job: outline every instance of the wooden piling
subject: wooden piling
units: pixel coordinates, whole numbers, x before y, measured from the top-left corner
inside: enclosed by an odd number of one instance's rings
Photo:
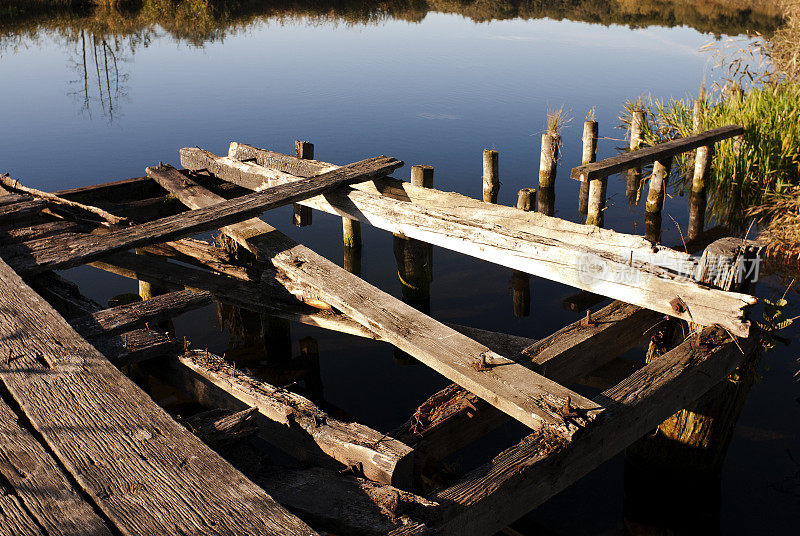
[[[539,176],[538,201],[538,212],[551,216],[554,214],[555,194],[554,190],[555,184],[560,137],[557,133],[547,132],[542,135]]]
[[[653,242],[659,242],[661,237],[661,214],[665,198],[668,179],[672,163],[672,157],[664,162],[654,161],[646,204],[645,217],[645,238]]]
[[[640,149],[643,143],[643,135],[646,117],[645,111],[638,109],[633,111],[629,130],[630,136],[629,149],[632,151]],[[638,200],[642,174],[641,168],[632,168],[627,171],[626,193],[630,205],[636,204]]]
[[[526,317],[530,315],[530,305],[531,301],[530,286],[530,275],[525,272],[514,270],[512,272],[511,285],[514,317]],[[536,204],[536,190],[532,188],[524,188],[519,190],[518,195],[517,208],[526,212],[533,210]]]
[[[499,154],[497,150],[483,150],[483,173],[482,177],[483,185],[483,201],[496,204],[500,187],[499,174]]]
[[[729,377],[712,388],[699,399],[661,423],[655,432],[636,442],[626,450],[625,478],[626,486],[626,526],[631,521],[642,528],[642,534],[652,534],[655,527],[658,533],[719,533],[720,477],[724,460],[748,393],[757,375],[759,352],[755,350],[748,353],[744,361]],[[752,292],[760,261],[760,248],[750,243],[743,245],[741,239],[725,238],[713,243],[703,252],[698,279],[712,287],[735,292]],[[665,351],[689,338],[695,338],[700,346],[718,344],[711,334],[714,329],[673,320],[671,342],[660,351],[648,354],[648,362],[659,358]],[[729,340],[729,335],[717,328],[717,340]]]
[[[703,230],[707,200],[706,180],[710,173],[714,154],[714,145],[696,148],[692,183],[689,201],[690,207],[687,236],[690,241],[701,234]],[[693,120],[693,125],[695,133],[702,131],[704,100],[698,99],[694,103]]]
[[[293,203],[293,222],[298,227],[304,227],[312,224],[312,209],[309,207]],[[295,140],[295,157],[303,159],[314,159],[314,147],[313,143],[306,141]]]
[[[320,359],[317,339],[309,336],[299,339],[300,357],[302,361],[302,369],[306,371],[303,379],[310,398],[313,400],[322,400],[324,397],[320,366]]]
[[[518,195],[517,208],[524,211],[530,211],[535,209],[537,196],[536,189],[532,188],[523,188],[518,191]]]
[[[598,134],[598,122],[593,120],[585,120],[582,141],[583,145],[582,164],[588,164],[596,161],[597,144]],[[586,215],[588,211],[588,207],[590,196],[590,183],[582,177],[580,182],[579,199],[579,213]]]
[[[395,257],[397,262],[398,274],[402,290],[403,300],[418,309],[427,312],[430,308],[430,283],[432,279],[432,246],[424,242],[395,235],[393,239]],[[415,165],[411,171],[411,181],[414,186],[429,188],[433,186],[433,178],[434,170],[433,166]]]
[[[142,300],[147,300],[166,293],[170,290],[162,286],[140,279],[138,282],[138,293]],[[136,254],[149,256],[150,254],[141,249],[136,249]]]

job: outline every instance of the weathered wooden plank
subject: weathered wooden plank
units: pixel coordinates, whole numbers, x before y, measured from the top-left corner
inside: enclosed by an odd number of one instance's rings
[[[48,239],[19,245],[16,257],[9,260],[18,272],[29,274],[60,268],[72,267],[95,260],[107,254],[153,243],[168,241],[210,230],[255,216],[265,211],[331,190],[337,186],[349,182],[382,176],[401,166],[402,162],[386,157],[377,157],[349,165],[311,179],[280,186],[226,201],[215,206],[171,216],[104,234],[101,241],[95,236],[85,237],[79,240],[66,240]],[[149,174],[156,175],[176,170],[168,166],[147,169]]]
[[[366,182],[348,188],[341,188],[301,203],[339,215],[366,221],[377,227],[529,273],[687,320],[691,317],[695,322],[706,325],[720,323],[736,335],[746,335],[749,329],[745,311],[757,301],[751,296],[707,289],[693,279],[698,260],[689,255],[654,245],[640,237],[620,234],[593,226],[583,226],[540,215],[515,211],[515,217],[485,217],[487,212],[464,211],[445,207],[428,208],[419,204],[398,201],[387,196],[369,194],[360,190]],[[257,187],[251,178],[261,176],[261,185],[287,182],[298,179],[251,163],[217,157],[199,149],[181,149],[182,163],[187,166],[219,167],[228,171],[222,178],[233,180],[240,175],[242,187]],[[461,202],[446,193],[452,207],[458,207]],[[672,307],[678,297],[686,307]],[[239,168],[246,168],[249,179],[239,172]]]
[[[400,442],[357,422],[343,422],[329,415],[307,399],[295,393],[270,385],[244,373],[214,354],[199,350],[185,353],[167,364],[169,379],[206,405],[236,409],[255,407],[270,423],[259,422],[264,428],[264,438],[295,455],[297,446],[319,450],[327,457],[347,466],[358,466],[369,479],[406,489],[410,489],[413,465],[413,450]]]
[[[28,226],[11,228],[6,228],[0,229],[0,246],[5,246],[31,240],[53,236],[67,232],[76,232],[84,228],[84,225],[76,222],[65,220],[54,220],[41,223],[34,223]]]
[[[35,525],[45,533],[51,535],[74,536],[78,534],[112,535],[106,524],[95,512],[91,505],[84,500],[52,457],[30,432],[19,423],[19,418],[5,402],[0,399],[0,476],[13,490],[13,496],[28,515],[35,519]],[[0,499],[0,519],[8,514]],[[0,531],[8,530],[8,526],[4,524]],[[23,534],[24,530],[17,533],[11,530],[10,534]]]
[[[374,181],[351,184],[347,188],[418,206],[425,209],[445,212],[453,216],[483,222],[487,228],[506,228],[568,243],[591,243],[603,251],[628,257],[631,250],[652,247],[650,243],[641,237],[585,225],[531,211],[522,213],[514,207],[490,204],[453,192],[445,192],[431,188],[420,187],[388,176]],[[240,162],[243,157],[256,155],[253,160],[259,163],[263,160],[257,156],[264,152],[271,154],[275,153],[234,142],[230,146],[228,158],[217,157],[201,149],[185,148],[181,150],[181,160],[184,167],[191,169],[211,163],[213,168],[220,173],[219,177],[251,190],[267,185],[275,185],[298,180],[296,176],[277,170],[267,168],[252,162]],[[685,260],[686,256],[663,247],[652,255],[648,255],[649,262],[659,265]],[[350,209],[346,206],[327,204],[318,197],[300,203],[337,215]],[[368,222],[370,206],[362,207],[368,212],[362,212],[358,202],[359,196],[355,196],[348,204],[357,204],[352,216],[357,219]],[[304,160],[307,166],[314,165],[318,173],[336,169],[334,165],[318,161]],[[294,157],[283,156],[290,160]]]
[[[88,339],[90,343],[117,367],[128,365],[155,358],[174,355],[178,350],[178,345],[175,340],[164,334],[150,329],[144,328],[117,334],[95,336]]]
[[[569,397],[577,407],[588,411],[587,416],[590,420],[600,408],[589,404],[579,395],[493,352],[489,348],[426,316],[412,307],[381,291],[307,248],[296,243],[258,218],[221,229],[261,259],[268,260],[290,278],[312,288],[322,299],[381,337],[525,424],[535,429],[546,423],[561,423],[565,434],[574,432],[575,426],[564,422],[559,413]],[[218,196],[176,172],[157,176],[156,180],[190,207],[195,208],[220,203]]]
[[[690,136],[673,140],[656,145],[628,152],[596,162],[572,168],[571,178],[580,180],[582,175],[588,180],[603,178],[636,167],[640,167],[652,163],[657,160],[664,160],[686,152],[743,134],[745,129],[738,125],[728,125]]]
[[[160,321],[169,319],[191,310],[210,304],[213,300],[210,292],[187,290],[182,290],[169,293],[136,303],[116,307],[103,310],[86,317],[73,319],[70,323],[75,330],[85,338],[101,335],[108,335],[128,330],[136,326],[143,326],[147,323],[155,324]]]
[[[523,350],[523,354],[529,356],[541,374],[563,383],[569,383],[610,361],[624,352],[640,343],[647,334],[664,319],[664,315],[632,305],[619,302],[613,302],[601,310],[567,326]]]
[[[675,349],[646,365],[619,384],[594,398],[609,409],[603,420],[569,442],[562,441],[544,429],[525,438],[517,445],[503,452],[487,464],[473,471],[456,484],[432,494],[429,498],[446,505],[434,527],[442,534],[492,534],[517,519],[619,452],[678,410],[695,400],[732,371],[757,344],[757,337],[734,341],[721,329],[705,328],[702,339],[686,341]]]
[[[663,315],[620,302],[615,302],[592,315],[592,321],[587,323],[583,320],[575,322],[539,341],[532,341],[516,351],[517,359],[529,360],[541,374],[563,385],[568,385],[612,360],[646,338],[650,329],[663,319]],[[451,385],[429,397],[403,426],[392,432],[393,436],[416,448],[418,452],[434,459],[441,459],[450,455],[507,421],[506,416],[465,390]]]
[[[0,196],[0,206],[5,206],[10,204],[17,203],[23,201],[29,201],[33,198],[29,195],[13,194],[14,193]]]
[[[388,485],[374,483],[363,479],[337,474],[330,469],[315,467],[308,469],[291,470],[286,469],[255,478],[256,483],[271,491],[275,499],[314,524],[323,527],[333,534],[355,534],[367,536],[384,536],[392,531],[416,523],[412,520],[437,505],[421,497]]]
[[[315,534],[311,529],[279,506],[260,488],[253,484],[172,419],[96,350],[85,341],[4,262],[0,262],[0,290],[4,305],[0,313],[0,355],[9,356],[0,370],[0,381],[55,456],[119,532],[133,534]]]
[[[254,283],[239,280],[203,270],[187,267],[153,258],[145,258],[141,256],[123,252],[106,257],[103,261],[95,261],[92,266],[133,279],[144,279],[153,281],[170,288],[189,288],[209,291],[221,301],[253,311],[265,313],[314,326],[368,338],[375,338],[374,334],[359,324],[335,312],[315,309],[297,302],[294,297],[286,293],[272,293],[269,289]]]
[[[88,203],[108,202],[112,200],[118,202],[123,200],[142,199],[159,194],[159,188],[148,176],[119,180],[60,190],[53,193],[57,196],[76,201]]]
[[[46,207],[46,203],[38,198],[0,206],[0,223],[7,225],[11,225],[30,220],[30,218],[36,215]]]

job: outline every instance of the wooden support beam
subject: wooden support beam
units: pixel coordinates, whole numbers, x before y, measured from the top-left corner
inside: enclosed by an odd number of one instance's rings
[[[413,450],[404,444],[359,423],[340,421],[329,415],[307,399],[290,391],[270,385],[240,371],[223,359],[205,351],[199,350],[185,353],[167,365],[166,373],[171,381],[206,405],[234,409],[254,407],[272,423],[263,423],[263,438],[292,454],[297,454],[298,447],[309,452],[318,451],[322,456],[315,456],[316,460],[331,465],[324,458],[335,460],[345,467],[357,466],[368,479],[406,489],[410,489],[413,464]]]
[[[271,262],[286,276],[299,283],[312,288],[323,300],[394,345],[534,429],[548,423],[563,425],[563,433],[570,435],[577,427],[563,422],[559,412],[569,396],[575,406],[587,411],[587,419],[592,420],[600,408],[587,404],[583,397],[492,351],[487,347],[430,318],[408,305],[374,287],[307,248],[296,243],[261,220],[255,218],[242,223],[226,227],[221,230],[260,258]],[[219,197],[179,174],[165,175],[156,177],[160,184],[190,207],[195,207],[220,204]]]
[[[700,337],[685,342],[678,347],[643,367],[619,384],[597,396],[595,400],[608,408],[608,415],[583,434],[574,436],[571,442],[561,441],[544,430],[524,438],[520,443],[497,456],[489,463],[474,470],[457,483],[430,495],[430,499],[447,505],[439,511],[436,520],[426,520],[438,534],[493,534],[544,502],[657,426],[660,422],[699,397],[733,370],[756,347],[757,337],[734,341],[722,329],[706,328]]]
[[[633,168],[650,164],[658,160],[665,161],[677,155],[730,138],[744,134],[744,127],[737,125],[728,125],[691,136],[680,138],[656,145],[625,153],[600,161],[572,168],[571,178],[576,179],[586,178],[590,180],[606,177]]]
[[[342,167],[314,178],[280,186],[222,202],[218,205],[176,215],[122,229],[117,229],[105,234],[101,241],[95,236],[85,237],[79,240],[65,240],[47,239],[19,246],[16,259],[11,261],[18,272],[28,274],[77,266],[97,259],[107,254],[149,244],[162,242],[196,234],[250,218],[270,209],[323,193],[348,182],[380,177],[401,166],[402,162],[386,157],[376,157]],[[151,175],[180,175],[175,169],[168,166],[147,169]]]
[[[665,319],[663,315],[656,312],[620,302],[612,302],[608,306],[577,321],[524,349],[522,353],[530,357],[540,373],[561,383],[567,384],[596,369],[638,344],[651,333],[653,328]]]
[[[502,265],[704,325],[721,324],[737,335],[747,335],[749,327],[745,311],[757,301],[751,296],[708,289],[698,284],[691,278],[698,259],[663,247],[655,247],[643,238],[571,223],[534,213],[522,213],[510,207],[503,209],[512,211],[513,217],[505,218],[492,211],[496,205],[484,203],[483,209],[465,211],[458,209],[466,203],[456,196],[425,188],[402,186],[406,192],[414,190],[417,198],[441,197],[435,208],[429,208],[414,199],[414,203],[401,202],[386,195],[368,194],[361,188],[370,188],[362,183],[350,188],[342,188],[303,202],[318,209],[367,221],[377,227],[487,260]],[[299,179],[280,172],[270,171],[256,164],[238,161],[229,157],[217,157],[200,149],[183,148],[181,152],[182,164],[192,169],[207,169],[250,189]],[[676,297],[687,305],[681,313],[673,307]],[[441,205],[442,198],[450,201],[450,208]]]
[[[4,305],[0,313],[0,355],[8,357],[0,369],[0,382],[50,450],[79,486],[115,528],[114,533],[175,535],[196,533],[213,534],[267,533],[272,534],[311,535],[315,532],[281,507],[263,490],[252,483],[171,418],[144,393],[77,333],[4,262],[0,261],[0,292]]]
[[[161,295],[148,300],[103,310],[86,317],[73,319],[70,323],[83,337],[90,337],[102,335],[108,335],[128,330],[133,327],[140,326],[150,323],[154,325],[160,321],[170,319],[183,313],[209,304],[213,301],[211,293],[206,291],[183,290]]]
[[[647,338],[653,327],[663,320],[663,315],[627,304],[615,302],[591,315],[589,323],[584,320],[575,322],[539,341],[521,338],[516,342],[529,341],[521,346],[509,349],[509,355],[517,355],[519,360],[529,360],[541,374],[563,385],[575,382],[596,369],[606,364]],[[409,420],[393,432],[393,436],[416,448],[420,454],[433,459],[442,459],[456,452],[491,430],[507,422],[506,416],[465,390],[451,384],[422,403]]]

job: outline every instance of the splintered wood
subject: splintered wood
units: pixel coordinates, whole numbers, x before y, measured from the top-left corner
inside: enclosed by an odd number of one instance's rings
[[[407,183],[387,176],[403,162],[382,156],[343,166],[286,155],[235,142],[222,158],[195,147],[179,151],[184,171],[163,165],[147,169],[148,176],[50,194],[24,187],[6,176],[0,182],[0,365],[0,534],[249,534],[310,535],[315,533],[487,535],[497,532],[613,456],[726,377],[758,344],[746,315],[756,299],[740,290],[760,252],[730,239],[717,241],[699,258],[633,236]],[[260,219],[263,212],[292,203],[306,224],[313,208],[511,268],[517,273],[538,275],[614,301],[540,340],[439,322],[295,241]],[[261,321],[277,317],[388,343],[454,382],[425,400],[404,424],[390,433],[349,420],[322,400],[322,387],[304,396],[238,367],[235,360],[182,345],[163,321],[214,303],[262,314]],[[52,270],[86,265],[162,287],[162,295],[105,310]],[[579,176],[593,180],[737,135],[740,126],[718,129],[576,168]],[[449,457],[512,418],[529,427],[528,436],[483,464],[443,478]],[[696,333],[677,347],[645,365],[619,357],[650,337],[667,316],[689,321]],[[131,370],[209,410],[178,423],[117,369],[135,363]],[[301,345],[298,370],[280,369],[281,378],[320,378],[319,357],[316,343]],[[265,469],[265,441],[294,459]],[[711,274],[718,250],[733,246],[740,254]],[[586,378],[606,391],[591,397],[580,394]],[[223,233],[216,243],[188,237],[213,230]],[[710,230],[686,249],[712,242]]]

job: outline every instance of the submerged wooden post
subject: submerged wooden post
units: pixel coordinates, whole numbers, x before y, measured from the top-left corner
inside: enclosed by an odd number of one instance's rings
[[[143,280],[138,280],[138,293],[142,300],[147,300],[159,295],[167,293],[168,289],[153,283]],[[136,254],[140,255],[153,256],[141,249],[136,249]]]
[[[560,137],[557,133],[549,132],[545,132],[542,136],[538,190],[538,212],[550,216],[554,216],[555,194],[554,190],[556,175],[558,156]]]
[[[630,132],[630,138],[629,149],[632,151],[640,149],[643,143],[643,135],[646,116],[644,111],[638,109],[633,111],[629,132]],[[642,173],[641,168],[632,168],[627,171],[626,194],[630,205],[635,204],[638,200],[639,190],[641,183]]]
[[[293,206],[293,221],[296,226],[301,227],[312,225],[312,208],[294,203]],[[295,157],[303,159],[314,159],[314,145],[307,141],[295,140]]]
[[[586,216],[585,224],[603,227],[603,213],[606,201],[607,177],[586,181],[583,176],[581,179],[581,186],[582,192],[585,184],[588,189],[587,195]],[[584,147],[583,164],[594,162],[596,158],[596,149],[598,129],[597,122],[591,121],[587,121],[584,130]]]
[[[418,240],[405,238],[404,236],[394,235],[393,241],[398,270],[398,276],[401,284],[403,300],[424,312],[430,311],[430,284],[432,277],[432,248],[430,244]],[[432,187],[434,167],[430,166],[412,166],[411,181],[414,186],[423,187]]]
[[[487,150],[483,150],[483,173],[482,177],[483,189],[483,201],[496,204],[500,187],[499,174],[499,154],[497,150]]]
[[[582,141],[583,145],[582,164],[588,164],[596,161],[598,131],[598,122],[594,120],[585,120],[584,125],[583,136]],[[590,191],[590,183],[581,176],[579,195],[579,213],[586,215],[589,209]]]
[[[687,236],[689,240],[697,238],[703,231],[707,199],[707,178],[710,174],[714,153],[714,144],[696,149],[692,182],[689,201],[690,205]],[[703,110],[704,100],[698,99],[694,103],[693,124],[695,133],[701,132],[703,127]]]
[[[324,396],[320,365],[320,361],[318,343],[315,338],[309,336],[299,339],[300,357],[302,364],[301,368],[305,371],[303,379],[310,398],[314,400],[322,400]]]
[[[756,348],[727,379],[711,389],[702,397],[660,424],[656,431],[630,446],[626,451],[625,478],[625,503],[626,526],[632,527],[632,534],[664,533],[719,533],[720,477],[723,463],[746,398],[756,376],[759,354]],[[760,264],[760,247],[736,238],[724,238],[713,243],[703,252],[698,279],[712,287],[737,292],[752,292]],[[708,328],[675,321],[671,346],[682,343],[686,337],[695,337],[699,344],[715,344]],[[716,333],[726,341],[730,336],[718,328]],[[648,356],[648,361],[661,357],[662,351]]]
[[[511,281],[513,308],[513,314],[517,317],[526,317],[530,315],[530,305],[531,301],[530,286],[530,274],[513,269]],[[526,212],[534,209],[536,202],[536,190],[532,188],[524,188],[519,190],[518,195],[517,208]]]
[[[430,285],[433,277],[432,262],[432,245],[415,239],[411,239],[398,235],[393,235],[393,245],[403,301],[423,312],[428,313],[430,309]],[[429,188],[433,188],[434,167],[426,165],[416,165],[411,167],[411,182],[413,186]],[[405,365],[414,364],[418,361],[402,350],[394,348],[394,357],[396,362]]]
[[[665,198],[668,179],[672,163],[672,157],[664,162],[654,161],[646,204],[645,217],[645,238],[653,242],[659,242],[661,237],[661,228],[662,218],[661,214]]]

